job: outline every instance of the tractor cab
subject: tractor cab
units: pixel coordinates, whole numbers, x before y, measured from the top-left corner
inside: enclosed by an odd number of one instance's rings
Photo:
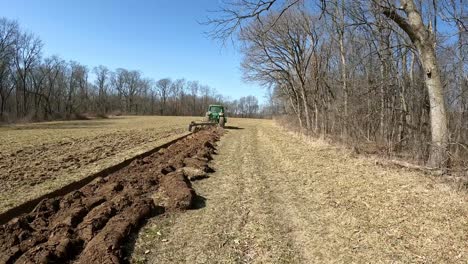
[[[219,124],[219,126],[224,127],[224,125],[227,121],[227,118],[226,118],[224,106],[220,105],[210,105],[208,108],[208,110],[205,117],[205,121]]]
[[[208,110],[209,112],[213,112],[217,113],[224,112],[224,107],[220,105],[210,105]]]
[[[224,107],[220,105],[210,105],[207,112],[208,120],[206,121],[212,121],[218,123],[219,123],[219,119],[220,117],[224,117],[224,121],[226,122]]]

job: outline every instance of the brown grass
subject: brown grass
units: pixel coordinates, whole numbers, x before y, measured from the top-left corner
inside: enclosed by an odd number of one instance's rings
[[[287,207],[307,207],[314,212],[312,216],[304,217],[319,226],[326,227],[326,231],[321,228],[315,229],[320,235],[307,243],[314,243],[315,252],[325,257],[321,260],[332,259],[345,262],[355,261],[370,262],[466,263],[468,256],[468,197],[466,191],[457,189],[443,179],[426,175],[422,172],[392,167],[383,167],[375,164],[375,159],[362,157],[342,148],[320,140],[316,140],[283,131],[283,135],[288,135],[295,142],[306,142],[301,146],[294,144],[295,148],[291,148],[292,143],[278,133],[276,138],[268,137],[278,156],[282,155],[281,162],[276,163],[276,171],[296,171],[291,180],[302,178],[301,183],[309,190],[299,187],[290,189],[295,194],[290,200],[292,204]],[[294,159],[286,158],[290,153],[301,154]]]
[[[444,169],[430,168],[425,165],[425,160],[428,157],[423,157],[419,151],[396,151],[392,148],[396,146],[389,146],[373,141],[357,141],[351,140],[346,142],[339,138],[328,135],[319,135],[309,134],[305,131],[300,131],[299,127],[294,120],[287,116],[280,116],[275,118],[275,122],[280,129],[306,141],[325,143],[338,148],[342,151],[352,156],[357,156],[368,159],[373,163],[396,168],[401,168],[414,171],[430,177],[437,177],[435,180],[447,183],[457,190],[468,192],[468,157],[462,155],[456,156],[450,155],[450,166]]]

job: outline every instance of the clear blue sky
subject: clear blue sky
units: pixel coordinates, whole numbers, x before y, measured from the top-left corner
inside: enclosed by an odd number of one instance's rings
[[[196,21],[203,21],[209,14],[208,10],[216,10],[219,6],[219,0],[75,0],[0,0],[0,16],[17,20],[22,28],[39,36],[44,43],[44,56],[57,55],[66,60],[74,60],[90,67],[104,65],[112,69],[120,67],[133,70],[139,70],[147,77],[158,79],[166,77],[197,80],[216,89],[220,94],[234,98],[253,94],[263,101],[264,90],[254,84],[244,83],[241,79],[240,63],[241,54],[234,47],[221,47],[217,42],[210,39],[203,34],[210,29]]]

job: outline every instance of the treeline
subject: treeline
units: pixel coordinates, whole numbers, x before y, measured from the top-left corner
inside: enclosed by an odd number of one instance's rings
[[[232,116],[246,118],[259,118],[268,117],[267,112],[262,108],[261,110],[258,100],[255,96],[251,96],[242,97],[239,99],[224,103],[227,106],[229,114]]]
[[[374,145],[376,150],[391,154],[404,155],[408,158],[424,161],[431,167],[446,167],[450,161],[468,166],[468,58],[467,6],[463,1],[390,0],[382,1],[371,0],[363,1],[354,0],[256,1],[228,1],[222,8],[225,16],[211,19],[208,23],[214,26],[212,33],[215,37],[223,39],[237,33],[243,47],[244,59],[242,65],[246,79],[273,88],[270,98],[270,110],[277,115],[286,114],[292,117],[299,128],[309,134],[331,137],[356,146]]]
[[[156,80],[144,77],[140,71],[123,69],[111,70],[103,65],[91,69],[86,66],[75,61],[66,61],[56,56],[43,58],[42,53],[43,42],[36,36],[22,31],[16,22],[1,17],[0,22],[0,122],[10,122],[19,120],[32,121],[84,118],[91,115],[104,117],[110,114],[159,115],[185,115],[200,116],[204,114],[209,104],[219,103],[227,105],[230,115],[245,117],[259,116],[259,109],[258,100],[252,96],[243,97],[238,100],[229,100],[218,94],[213,88],[201,84],[197,81],[188,81],[184,79],[171,80],[167,78]]]

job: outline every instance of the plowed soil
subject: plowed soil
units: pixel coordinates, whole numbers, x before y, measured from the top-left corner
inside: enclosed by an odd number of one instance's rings
[[[219,138],[220,130],[212,129],[197,132],[147,157],[133,161],[130,165],[104,178],[99,178],[78,190],[61,197],[43,200],[32,212],[14,219],[0,227],[0,263],[97,263],[120,263],[123,256],[122,245],[128,241],[128,234],[137,228],[143,219],[159,214],[167,210],[178,210],[192,207],[195,196],[189,178],[202,175],[213,170],[208,165],[215,150],[214,144]]]
[[[0,200],[0,212],[59,188],[71,182],[79,180],[91,174],[120,162],[125,159],[146,151],[182,135],[186,134],[188,122],[194,118],[186,117],[119,117],[110,119],[61,122],[51,122],[0,127]]]

